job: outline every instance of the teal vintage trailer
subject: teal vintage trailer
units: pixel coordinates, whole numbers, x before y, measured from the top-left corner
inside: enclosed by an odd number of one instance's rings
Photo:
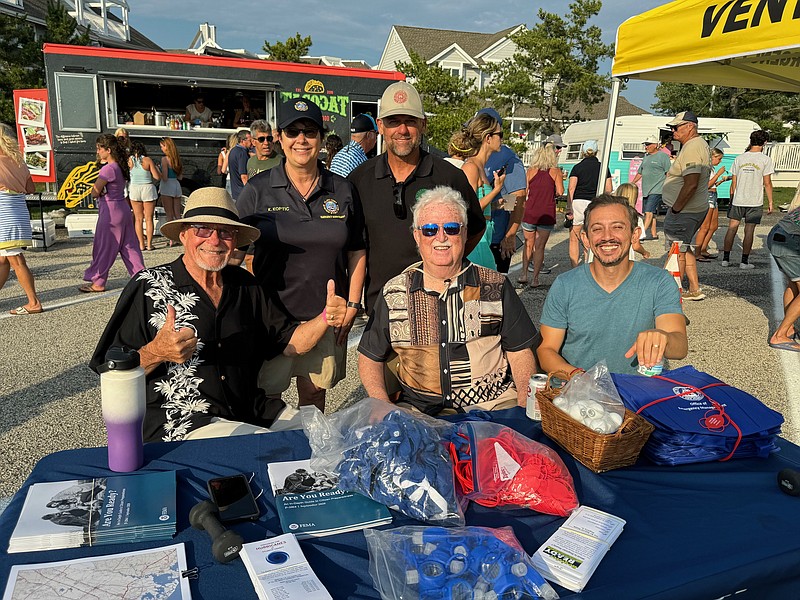
[[[615,187],[632,179],[631,173],[635,173],[636,162],[645,155],[643,141],[650,136],[657,136],[662,144],[671,142],[675,152],[679,151],[680,143],[671,140],[671,131],[666,124],[672,118],[666,115],[641,115],[621,116],[616,118],[609,165]],[[751,120],[718,118],[705,118],[699,115],[699,132],[708,142],[710,146],[720,148],[725,154],[722,163],[729,171],[735,157],[744,152],[748,145],[750,133],[761,128]],[[581,159],[580,152],[583,142],[590,139],[598,140],[600,153],[604,152],[603,141],[607,119],[601,119],[574,123],[564,131],[563,140],[566,146],[559,156],[560,166],[568,171]],[[729,198],[729,182],[718,187],[719,198]]]

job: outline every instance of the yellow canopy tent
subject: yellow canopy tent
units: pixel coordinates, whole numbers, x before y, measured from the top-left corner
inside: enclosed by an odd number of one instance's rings
[[[620,79],[636,79],[773,90],[800,93],[800,0],[676,0],[628,19],[618,28],[615,57],[612,68],[613,83],[604,148],[611,148]],[[605,152],[601,174],[605,173],[609,156]]]

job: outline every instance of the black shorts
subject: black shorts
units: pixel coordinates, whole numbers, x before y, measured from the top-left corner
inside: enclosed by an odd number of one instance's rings
[[[731,205],[728,210],[727,216],[730,219],[739,221],[743,221],[748,224],[760,224],[762,219],[763,210],[763,206],[752,206],[754,207]]]

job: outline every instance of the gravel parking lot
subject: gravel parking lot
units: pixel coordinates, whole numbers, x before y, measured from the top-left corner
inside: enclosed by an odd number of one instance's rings
[[[46,251],[30,251],[27,256],[46,310],[42,315],[12,316],[7,312],[26,301],[13,275],[0,294],[0,448],[0,499],[17,491],[39,458],[58,450],[105,445],[105,433],[100,411],[99,378],[85,365],[128,277],[120,261],[113,267],[105,294],[80,294],[77,289],[91,254],[91,239],[69,239],[61,228],[55,245]],[[780,216],[770,214],[757,229],[752,261],[757,268],[750,271],[721,267],[718,262],[700,264],[700,281],[707,300],[687,303],[684,310],[691,321],[689,329],[690,352],[683,364],[691,364],[751,393],[785,415],[784,437],[800,443],[800,420],[794,416],[800,396],[796,378],[800,370],[800,355],[771,349],[766,345],[770,330],[775,327],[773,283],[775,267],[763,244],[767,233]],[[553,274],[542,276],[543,286],[519,292],[536,323],[549,285],[558,274],[568,269],[566,231],[559,227],[550,238],[545,265],[554,266]],[[360,321],[351,334],[347,379],[329,393],[329,410],[334,410],[364,397],[357,375],[355,345],[364,321]],[[154,266],[171,260],[180,250],[164,248],[164,241],[159,239],[158,250],[144,254],[147,266]],[[648,262],[663,267],[665,252],[662,241],[644,242],[654,257]],[[723,217],[714,241],[721,245],[727,220]],[[517,256],[510,276],[516,281],[521,257]]]

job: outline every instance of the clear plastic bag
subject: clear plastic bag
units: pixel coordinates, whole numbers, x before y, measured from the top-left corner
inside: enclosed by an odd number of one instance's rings
[[[522,598],[556,600],[560,597],[534,568],[530,558],[519,543],[510,527],[497,528],[469,527],[444,529],[440,527],[407,526],[388,530],[364,530],[370,557],[369,569],[375,588],[384,600],[483,600],[507,598]]]
[[[567,516],[579,506],[571,475],[561,459],[555,451],[545,445],[528,438],[506,426],[494,422],[468,421],[459,424],[451,440],[451,453],[457,485],[466,498],[484,506],[518,505],[547,514]]]
[[[609,372],[605,361],[601,360],[589,370],[572,378],[563,388],[560,395],[553,399],[553,405],[594,431],[603,434],[615,433],[622,423],[625,413],[625,409]]]
[[[453,425],[419,413],[415,413],[374,398],[367,398],[353,406],[328,416],[313,407],[305,407],[302,411],[303,426],[312,449],[311,466],[314,470],[327,471],[339,475],[339,489],[360,493],[417,520],[443,525],[464,525],[464,514],[455,488],[452,466],[446,445]]]

